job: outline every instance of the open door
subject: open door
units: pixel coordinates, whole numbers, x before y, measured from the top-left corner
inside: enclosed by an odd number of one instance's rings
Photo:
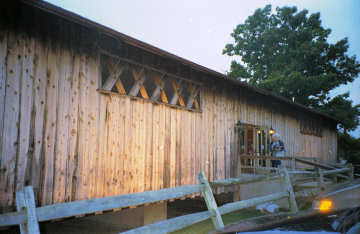
[[[270,154],[269,150],[270,138],[269,132],[267,127],[253,125],[247,124],[242,124],[236,128],[238,136],[237,143],[238,155],[240,164],[237,168],[242,172],[248,173],[253,172],[252,168],[254,167],[265,166],[265,160],[257,159],[252,159],[247,156],[265,156]]]

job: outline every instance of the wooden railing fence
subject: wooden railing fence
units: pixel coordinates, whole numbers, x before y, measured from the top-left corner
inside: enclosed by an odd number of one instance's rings
[[[348,173],[348,178],[350,178],[351,168],[347,168],[326,170],[320,170],[316,172],[300,171],[288,171],[286,167],[282,167],[279,173],[264,175],[245,175],[238,178],[233,178],[209,182],[202,171],[198,176],[199,184],[190,185],[153,191],[109,197],[78,201],[56,204],[40,207],[35,206],[34,192],[32,187],[28,186],[21,190],[17,191],[16,198],[17,212],[8,213],[0,215],[0,226],[20,225],[21,233],[28,233],[35,234],[40,233],[39,226],[39,222],[108,210],[142,205],[150,203],[179,198],[190,194],[202,192],[201,193],[209,210],[192,214],[177,217],[144,226],[127,231],[124,233],[166,233],[178,230],[210,218],[216,230],[223,230],[224,224],[221,215],[260,204],[285,198],[288,198],[290,210],[294,212],[299,211],[294,197],[301,197],[315,194],[313,190],[294,192],[292,175],[302,174],[310,178],[314,178],[318,177],[318,184],[320,188],[323,187],[323,176],[337,176],[343,173]],[[220,186],[226,186],[237,185],[269,180],[279,180],[283,182],[284,190],[277,193],[234,202],[218,207],[211,189]]]

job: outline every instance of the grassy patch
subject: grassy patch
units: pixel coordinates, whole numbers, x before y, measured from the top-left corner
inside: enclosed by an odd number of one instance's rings
[[[257,216],[263,215],[264,214],[254,209],[244,209],[238,211],[223,215],[222,214],[222,218],[223,220],[225,225],[232,223],[238,222],[239,221]],[[203,233],[207,233],[213,230],[214,230],[214,228],[211,220],[209,219],[204,221],[190,226],[181,230],[172,233],[175,234],[188,234],[199,233],[199,234]]]

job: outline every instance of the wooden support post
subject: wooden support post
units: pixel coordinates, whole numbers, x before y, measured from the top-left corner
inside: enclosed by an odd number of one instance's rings
[[[292,170],[296,170],[296,162],[294,157],[292,157],[291,162],[291,168]]]
[[[177,104],[177,102],[181,97],[182,92],[183,88],[182,84],[182,80],[177,81],[177,82],[174,80],[170,80],[170,81],[172,84],[174,90],[174,94],[170,102],[170,104],[175,105]],[[182,104],[180,103],[179,103],[180,105]]]
[[[350,181],[354,180],[354,169],[352,164],[349,165],[350,171],[349,169],[348,176]]]
[[[188,108],[192,108],[193,104],[198,93],[200,89],[200,88],[193,85],[189,85],[188,88],[189,86],[190,95],[188,101],[186,105]]]
[[[137,96],[138,93],[142,87],[146,77],[144,68],[141,69],[139,73],[138,74],[135,68],[132,68],[132,71],[133,77],[135,81],[134,85],[131,88],[129,92],[129,95],[132,96]],[[147,97],[147,94],[146,95]]]
[[[318,188],[319,186],[320,190],[324,190],[325,189],[324,184],[324,177],[323,170],[319,168],[317,168],[318,180]]]
[[[286,168],[286,167],[283,166],[281,169],[281,171],[284,177],[285,183],[286,192],[287,191],[289,195],[288,200],[289,198],[289,204],[291,212],[298,212],[298,209],[296,201],[295,196],[291,182],[291,180],[288,172]]]
[[[201,191],[207,206],[208,210],[212,213],[212,217],[211,218],[216,230],[220,230],[219,231],[224,229],[224,224],[221,216],[219,211],[214,197],[209,183],[206,177],[205,176],[204,172],[202,172],[198,174],[198,180],[199,182],[202,186]]]
[[[157,101],[159,98],[163,89],[164,89],[164,80],[163,80],[165,76],[164,73],[161,77],[159,76],[157,75],[159,74],[153,74],[154,83],[156,84],[156,87],[151,97],[152,100]]]
[[[114,70],[111,71],[109,77],[107,77],[107,78],[102,86],[102,89],[110,91],[114,86],[119,78],[126,68],[126,65],[120,65],[119,60],[113,67]]]
[[[26,216],[26,222],[22,224],[20,224],[20,228],[21,234],[40,234],[40,231],[36,213],[36,208],[34,194],[33,188],[32,186],[28,186],[16,192],[16,201],[17,211],[20,211],[25,210]]]

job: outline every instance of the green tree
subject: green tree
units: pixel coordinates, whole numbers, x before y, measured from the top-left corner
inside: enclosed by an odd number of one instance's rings
[[[254,14],[248,17],[243,24],[237,25],[232,34],[234,42],[225,46],[223,53],[232,56],[238,57],[239,62],[232,60],[229,75],[236,78],[244,80],[251,85],[272,91],[306,106],[328,113],[338,118],[344,131],[354,130],[359,123],[360,106],[353,106],[346,93],[330,99],[329,92],[335,88],[353,81],[360,72],[360,65],[355,56],[348,56],[347,51],[349,47],[347,37],[333,44],[326,41],[332,30],[324,28],[321,24],[320,13],[310,14],[305,10],[298,12],[296,7],[288,7],[278,8],[273,12],[270,4],[262,9],[257,9]]]

